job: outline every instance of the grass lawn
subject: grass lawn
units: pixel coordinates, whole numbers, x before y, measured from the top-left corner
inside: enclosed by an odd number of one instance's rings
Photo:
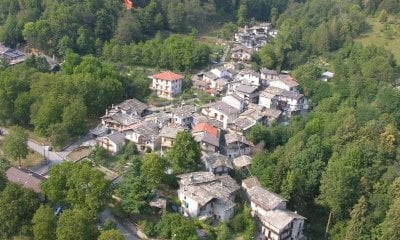
[[[29,168],[40,165],[41,164],[44,162],[44,157],[41,155],[33,151],[29,150],[29,154],[27,155],[26,159],[22,159],[21,157],[21,164],[23,168]],[[18,161],[11,161],[11,165],[16,166],[18,166]]]
[[[399,41],[400,35],[400,20],[390,17],[386,24],[378,22],[378,18],[367,18],[367,21],[371,29],[367,32],[361,35],[356,41],[361,43],[366,46],[369,45],[374,44],[378,46],[382,46],[389,50],[394,54],[397,64],[400,64],[400,45]]]

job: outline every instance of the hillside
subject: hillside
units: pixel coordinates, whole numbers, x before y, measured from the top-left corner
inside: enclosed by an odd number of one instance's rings
[[[370,27],[368,31],[360,36],[361,37],[355,40],[365,45],[370,45],[372,44],[383,47],[393,53],[395,58],[398,65],[400,62],[400,45],[398,44],[398,40],[400,36],[400,20],[394,17],[390,17],[386,23],[381,23],[378,18],[372,17],[366,18],[366,20]]]

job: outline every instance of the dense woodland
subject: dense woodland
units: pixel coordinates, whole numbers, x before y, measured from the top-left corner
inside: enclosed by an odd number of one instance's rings
[[[60,72],[50,73],[43,58],[36,57],[16,66],[0,65],[0,121],[2,125],[20,125],[50,139],[55,146],[64,146],[69,140],[86,132],[90,119],[96,119],[103,114],[107,106],[129,97],[145,100],[149,95],[147,75],[137,70],[128,76],[124,71],[124,66],[140,66],[171,69],[185,72],[208,65],[211,47],[197,40],[198,33],[206,32],[205,26],[223,27],[220,35],[229,38],[238,26],[257,21],[271,21],[279,30],[278,36],[253,57],[255,68],[266,67],[281,70],[290,70],[301,86],[301,90],[311,101],[312,111],[306,117],[294,117],[288,126],[274,125],[270,127],[256,126],[248,134],[249,139],[264,146],[263,150],[256,155],[251,170],[268,189],[281,194],[289,200],[290,208],[307,217],[306,234],[309,239],[400,239],[400,162],[399,158],[400,92],[394,86],[399,70],[392,54],[383,48],[358,45],[352,41],[369,28],[365,17],[387,15],[398,17],[400,2],[396,0],[306,0],[290,1],[268,0],[170,0],[134,1],[135,9],[127,12],[120,0],[0,0],[0,41],[8,46],[24,49],[38,49],[50,55],[55,55],[64,61]],[[43,189],[51,204],[60,204],[67,209],[60,217],[54,217],[52,208],[40,206],[38,198],[33,193],[9,183],[0,174],[0,223],[0,239],[8,239],[21,235],[41,239],[81,239],[78,235],[72,236],[64,229],[72,228],[88,239],[109,239],[113,228],[98,233],[94,214],[102,210],[110,197],[110,184],[87,165],[63,165],[52,170],[50,179]],[[189,158],[178,147],[163,160],[152,154],[145,155],[140,161],[135,157],[130,159],[133,150],[126,150],[127,157],[133,163],[117,191],[122,198],[122,210],[127,214],[148,213],[147,202],[160,184],[174,185],[173,176],[165,176],[161,170],[170,165],[177,173],[193,170],[198,157],[196,148]],[[174,239],[196,239],[194,223],[175,214],[165,214],[159,223],[143,222],[147,234],[168,238],[182,234]],[[221,226],[210,235],[218,239],[231,239],[233,233],[241,233],[249,240],[254,227],[246,208],[229,223]],[[96,182],[88,199],[76,190],[77,186],[92,181]],[[336,76],[329,82],[322,82],[318,78],[325,69],[334,72]],[[76,225],[76,219],[86,223],[87,229]],[[324,233],[330,214],[331,218],[328,235]],[[0,168],[3,173],[7,164],[1,161]],[[73,170],[74,178],[67,176]]]

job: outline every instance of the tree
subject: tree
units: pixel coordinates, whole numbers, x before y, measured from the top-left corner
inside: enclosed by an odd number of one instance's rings
[[[78,164],[66,162],[52,167],[48,181],[44,182],[42,186],[41,186],[44,193],[52,202],[60,204],[67,207],[71,206],[76,208],[78,207],[96,212],[102,210],[110,197],[110,182],[104,179],[104,174],[93,168],[88,163]]]
[[[193,224],[187,219],[178,213],[167,213],[162,216],[160,221],[158,222],[156,227],[160,236],[163,238],[170,238],[182,240],[189,239],[198,239],[197,236],[196,229]]]
[[[147,180],[141,173],[141,161],[137,158],[133,158],[132,164],[127,173],[126,173],[122,182],[118,189],[118,195],[120,196],[121,200],[122,207],[126,213],[135,214],[141,213],[145,211],[152,196],[151,187]]]
[[[99,236],[98,240],[125,240],[125,238],[123,234],[121,234],[121,232],[117,230],[109,230],[101,232],[100,236]]]
[[[45,206],[41,206],[36,212],[32,220],[32,226],[34,238],[34,240],[44,240],[55,239],[56,235],[57,219],[51,207]]]
[[[5,188],[0,194],[0,238],[4,239],[8,239],[18,233],[23,229],[29,229],[30,224],[33,216],[40,203],[39,199],[36,193],[31,190],[25,189],[18,185],[12,183],[8,183]]]
[[[220,224],[217,229],[217,238],[215,239],[219,240],[223,240],[230,239],[232,238],[232,234],[230,229],[229,228],[226,224]]]
[[[164,158],[160,157],[158,154],[154,153],[146,153],[142,159],[141,171],[142,173],[147,179],[150,185],[153,189],[158,187],[162,182],[165,177],[165,173],[167,165],[167,164]]]
[[[85,122],[87,113],[87,109],[82,99],[76,99],[73,101],[64,109],[62,119],[63,117],[63,124],[65,128],[69,133],[72,136],[78,136],[84,133],[86,127],[85,126]]]
[[[173,146],[167,153],[167,155],[172,165],[175,174],[194,171],[196,168],[201,156],[201,152],[200,145],[196,142],[191,134],[185,131],[177,133],[176,140]]]
[[[369,225],[367,220],[368,204],[367,199],[363,196],[362,196],[352,210],[350,214],[351,219],[348,223],[346,234],[346,240],[365,240],[369,239],[369,229],[371,229]]]
[[[59,219],[57,224],[57,228],[56,232],[57,240],[72,240],[70,239],[79,240],[95,240],[98,235],[98,231],[96,225],[96,219],[93,213],[83,209],[76,208],[76,209],[67,210],[62,213]]]
[[[245,2],[241,2],[237,15],[237,17],[238,21],[237,21],[239,26],[243,26],[245,23],[248,12],[247,6]]]
[[[400,198],[397,198],[390,207],[383,222],[381,226],[382,230],[382,235],[380,239],[385,240],[400,239],[400,230],[399,226],[400,222]]]
[[[9,133],[5,138],[4,143],[4,150],[5,154],[13,160],[18,160],[19,162],[19,166],[21,166],[21,158],[25,158],[28,154],[28,146],[27,144],[28,136],[25,132],[23,128],[16,126],[14,126],[10,128]]]

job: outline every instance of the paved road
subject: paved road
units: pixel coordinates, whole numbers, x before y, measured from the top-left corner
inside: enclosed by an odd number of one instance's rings
[[[120,220],[115,218],[107,208],[106,210],[105,210],[101,213],[99,217],[102,224],[108,219],[113,219],[116,223],[117,229],[124,235],[127,240],[137,240],[141,239],[137,236],[136,232],[137,230],[131,223],[127,223],[123,222]]]

